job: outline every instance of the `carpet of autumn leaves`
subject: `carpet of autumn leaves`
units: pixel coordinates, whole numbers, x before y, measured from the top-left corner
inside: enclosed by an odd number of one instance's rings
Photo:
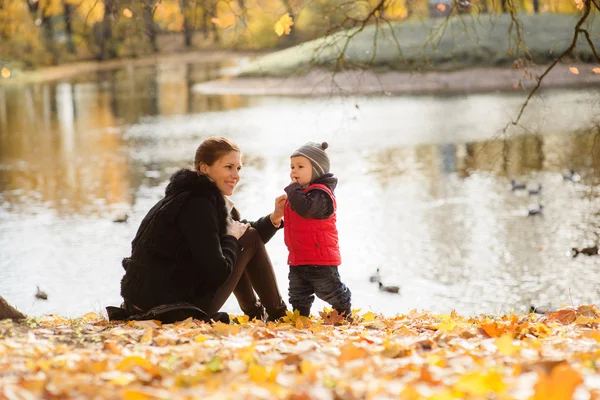
[[[600,311],[592,304],[541,315],[484,315],[466,318],[455,313],[440,315],[414,310],[406,314],[389,317],[356,310],[352,324],[343,320],[327,309],[311,319],[289,313],[284,321],[276,323],[249,321],[244,316],[232,317],[232,324],[209,324],[189,319],[176,324],[162,325],[155,321],[112,323],[94,312],[72,321],[53,315],[17,323],[6,320],[0,322],[0,398],[13,399],[48,398],[110,398],[139,399],[161,398],[270,399],[444,399],[600,399]]]

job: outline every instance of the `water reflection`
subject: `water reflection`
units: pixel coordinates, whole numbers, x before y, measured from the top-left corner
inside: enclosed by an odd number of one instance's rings
[[[454,308],[466,313],[507,311],[535,304],[556,304],[597,300],[599,279],[596,258],[567,258],[567,249],[597,244],[600,224],[600,209],[597,193],[591,190],[592,182],[600,182],[600,143],[595,142],[590,122],[598,116],[598,93],[566,91],[550,92],[525,115],[525,129],[501,137],[497,134],[523,98],[506,95],[337,99],[224,96],[205,96],[190,90],[195,83],[218,76],[220,64],[170,64],[102,72],[80,76],[70,81],[0,89],[0,293],[24,310],[36,314],[53,311],[72,316],[119,301],[120,258],[127,254],[129,244],[141,219],[162,193],[170,173],[189,164],[199,140],[216,133],[235,139],[245,151],[243,178],[234,199],[247,218],[256,218],[267,212],[288,180],[288,154],[305,140],[329,140],[333,171],[341,178],[338,193],[340,234],[344,263],[341,269],[355,296],[355,306],[394,314],[417,306],[443,312]],[[286,251],[280,234],[269,245],[283,293],[287,285]],[[367,276],[379,266],[386,283],[402,285],[402,296],[389,297],[367,282]],[[512,177],[544,188],[539,196],[509,190]],[[48,303],[32,303],[37,283],[51,293]],[[578,183],[562,180],[562,169],[574,169],[583,176]],[[543,216],[526,217],[529,204],[544,204]],[[113,215],[126,212],[131,216],[128,224],[112,224]],[[227,311],[238,311],[234,301],[226,303]]]

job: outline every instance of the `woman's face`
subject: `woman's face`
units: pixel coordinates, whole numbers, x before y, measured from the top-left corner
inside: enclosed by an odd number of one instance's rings
[[[239,173],[241,169],[241,153],[235,151],[231,151],[218,160],[211,166],[209,166],[203,163],[200,164],[200,172],[207,175],[212,179],[223,195],[230,196],[232,195],[236,186],[240,179]]]

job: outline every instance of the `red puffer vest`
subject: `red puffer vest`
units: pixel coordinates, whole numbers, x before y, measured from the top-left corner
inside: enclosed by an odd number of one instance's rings
[[[332,191],[326,186],[321,184],[312,184],[302,191],[306,193],[311,190],[316,189],[325,191],[332,198],[334,213],[327,219],[320,219],[304,218],[293,211],[288,201],[284,211],[284,231],[285,243],[289,251],[288,264],[292,266],[304,265],[337,266],[341,265],[341,258],[338,241],[338,233],[336,225],[336,212],[337,206],[335,198]]]

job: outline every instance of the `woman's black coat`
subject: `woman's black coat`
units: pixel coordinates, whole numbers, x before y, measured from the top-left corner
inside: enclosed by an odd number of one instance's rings
[[[199,299],[204,299],[216,291],[230,275],[240,250],[239,241],[234,237],[226,234],[227,216],[225,201],[217,186],[206,177],[188,169],[183,169],[172,175],[164,196],[148,213],[143,220],[133,241],[131,257],[124,258],[122,264],[126,272],[121,282],[121,294],[123,298],[142,310],[147,310],[155,306],[183,301],[197,304]],[[250,224],[256,229],[265,243],[277,232],[268,215]],[[234,209],[231,214],[234,220],[239,220],[239,213]]]

